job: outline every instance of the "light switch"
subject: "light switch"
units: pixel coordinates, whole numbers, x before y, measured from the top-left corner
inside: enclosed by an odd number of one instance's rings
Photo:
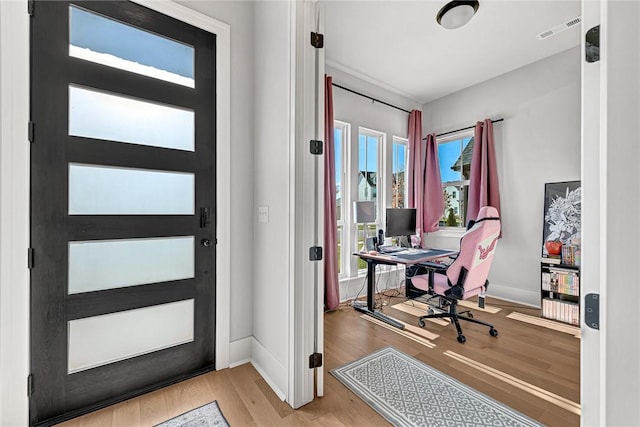
[[[267,206],[259,206],[258,209],[258,223],[268,223],[269,221],[269,207]]]

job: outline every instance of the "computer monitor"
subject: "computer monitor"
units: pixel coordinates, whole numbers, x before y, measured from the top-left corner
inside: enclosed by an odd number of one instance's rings
[[[407,239],[405,246],[411,247],[411,235],[415,235],[416,231],[416,208],[386,208],[386,235],[389,237],[406,237]]]

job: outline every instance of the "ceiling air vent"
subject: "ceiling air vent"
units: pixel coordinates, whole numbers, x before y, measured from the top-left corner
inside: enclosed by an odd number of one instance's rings
[[[542,40],[558,34],[559,33],[571,27],[581,23],[581,18],[582,17],[578,16],[567,21],[543,32],[537,35],[538,40]]]

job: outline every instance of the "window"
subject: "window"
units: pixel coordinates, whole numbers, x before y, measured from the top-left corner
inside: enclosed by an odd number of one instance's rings
[[[377,202],[378,198],[377,196],[378,186],[377,186],[379,166],[379,148],[383,135],[372,131],[361,128],[359,135],[358,158],[358,201],[367,200]]]
[[[358,151],[358,170],[357,181],[358,195],[356,200],[361,201],[373,201],[376,207],[376,222],[371,224],[366,224],[367,228],[365,232],[364,224],[357,224],[357,247],[360,248],[364,243],[365,237],[374,237],[377,233],[377,229],[381,227],[381,203],[378,192],[379,189],[385,189],[382,180],[379,187],[379,176],[382,169],[381,164],[381,152],[385,138],[384,134],[379,132],[363,128],[359,128]],[[366,263],[359,258],[358,263],[358,269],[366,269]]]
[[[461,136],[458,134],[457,136],[447,139],[438,142],[439,163],[443,190],[445,199],[445,205],[443,215],[440,220],[440,226],[449,227],[460,227],[464,228],[466,225],[466,213],[473,146],[473,137],[469,134]]]
[[[349,197],[344,197],[345,193],[345,187],[343,184],[343,176],[345,176],[344,165],[345,151],[348,146],[350,131],[350,126],[346,123],[334,121],[334,142],[335,164],[336,199],[337,241],[338,274],[343,276],[345,263],[350,253],[347,246],[346,251],[344,243],[346,241],[344,221],[345,215],[343,201],[349,200]]]
[[[163,80],[192,88],[195,88],[195,51],[194,47],[151,32],[128,25],[111,18],[71,5],[69,9],[70,18],[69,33],[69,55],[81,59]]]
[[[335,119],[334,130],[336,204],[337,249],[339,278],[347,278],[362,275],[367,263],[350,255],[355,251],[359,251],[364,244],[365,233],[367,237],[376,237],[378,228],[384,228],[385,207],[404,207],[406,203],[406,174],[408,163],[407,138],[392,136],[387,143],[387,133],[361,127],[357,127],[357,135],[352,135],[352,125]],[[373,201],[376,207],[376,220],[366,225],[354,223],[353,201]]]
[[[407,154],[407,148],[408,140],[394,136],[392,146],[391,192],[391,208],[404,208],[408,206],[406,204],[407,186],[406,174],[408,161]]]

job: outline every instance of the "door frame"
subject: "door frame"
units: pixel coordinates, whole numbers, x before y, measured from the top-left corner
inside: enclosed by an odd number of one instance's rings
[[[624,425],[639,425],[640,419],[637,403],[640,398],[637,380],[640,376],[640,321],[635,314],[640,293],[637,283],[640,248],[634,238],[640,234],[640,226],[635,219],[640,213],[640,197],[635,189],[630,191],[625,184],[640,182],[640,172],[637,167],[640,150],[636,142],[640,127],[637,118],[640,113],[640,54],[637,48],[637,41],[640,36],[640,5],[636,2],[596,0],[582,1],[582,132],[583,246],[581,300],[583,307],[586,293],[599,294],[599,330],[589,328],[583,320],[581,347],[581,426]],[[587,29],[600,24],[600,61],[588,65],[584,59],[584,39]]]
[[[324,50],[311,47],[309,35],[312,31],[324,33],[324,11],[316,0],[290,1],[292,66],[291,92],[295,97],[292,102],[291,148],[293,159],[291,163],[291,181],[290,204],[296,208],[289,232],[292,237],[291,245],[294,249],[291,261],[290,307],[289,342],[288,396],[287,402],[296,409],[324,395],[324,360],[321,367],[309,369],[309,356],[316,352],[324,356],[324,276],[323,261],[309,261],[308,247],[324,245],[324,210],[315,208],[324,204],[324,155],[314,155],[309,152],[307,140],[324,140]]]
[[[25,390],[29,368],[29,271],[27,267],[27,251],[29,244],[29,199],[30,149],[28,140],[30,60],[29,30],[30,24],[26,0],[18,1],[0,2],[0,94],[0,235],[4,236],[0,243],[0,374],[0,420],[10,425],[28,425],[28,398]],[[133,0],[134,2],[217,35],[216,64],[216,114],[217,130],[216,165],[217,245],[224,248],[230,246],[230,197],[231,193],[230,146],[230,25],[170,1]],[[229,368],[230,328],[230,251],[217,251],[216,268],[216,314],[215,351],[216,369]]]
[[[600,103],[601,91],[600,85],[603,62],[602,57],[599,62],[589,63],[585,62],[585,34],[588,29],[600,24],[600,1],[588,2],[584,1],[582,7],[581,50],[580,54],[581,68],[581,91],[582,107],[581,112],[582,142],[581,178],[582,192],[582,250],[580,295],[581,311],[580,371],[581,403],[581,426],[604,425],[605,401],[604,378],[601,378],[601,362],[603,358],[602,335],[600,331],[587,327],[584,321],[584,296],[588,293],[600,294],[600,301],[605,296],[606,290],[601,273],[600,259],[606,252],[600,245],[603,224],[601,218],[606,218],[606,205],[601,202],[601,183],[604,178],[601,161],[602,150],[600,133],[601,129]],[[604,307],[601,307],[601,320],[604,313]]]

